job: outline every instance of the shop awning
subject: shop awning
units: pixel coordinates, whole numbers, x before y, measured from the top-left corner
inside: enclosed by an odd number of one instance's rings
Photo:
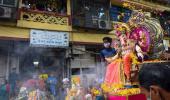
[[[30,29],[19,28],[15,27],[5,26],[0,26],[0,38],[3,39],[27,39],[25,40],[29,39],[29,37]]]

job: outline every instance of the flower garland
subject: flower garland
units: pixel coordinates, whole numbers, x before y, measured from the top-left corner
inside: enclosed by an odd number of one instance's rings
[[[139,88],[125,88],[123,84],[114,84],[112,85],[102,84],[101,87],[104,93],[108,93],[109,95],[124,96],[132,95],[139,94],[141,93]]]
[[[91,93],[95,96],[103,94],[101,92],[101,91],[94,87],[91,89]]]

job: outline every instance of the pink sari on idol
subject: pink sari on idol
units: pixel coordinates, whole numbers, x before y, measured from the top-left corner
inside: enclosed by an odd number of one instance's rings
[[[119,58],[115,60],[109,64],[108,65],[106,71],[105,79],[105,83],[110,85],[113,84],[123,84],[125,81],[123,68],[122,59]]]

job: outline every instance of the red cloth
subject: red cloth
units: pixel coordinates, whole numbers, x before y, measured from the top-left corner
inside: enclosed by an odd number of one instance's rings
[[[108,96],[108,99],[106,100],[147,100],[145,96],[146,95],[141,94],[137,94],[137,95],[123,96]]]
[[[9,94],[10,90],[10,85],[8,84],[7,83],[6,88],[6,89]]]
[[[39,88],[40,90],[44,90],[45,88],[45,82],[43,80],[35,79],[31,79],[27,81],[26,81],[23,86],[29,88]]]
[[[114,61],[107,66],[105,78],[105,83],[110,84],[118,84],[122,83],[120,73],[121,62],[122,64],[121,59],[118,59]]]
[[[127,79],[130,79],[130,69],[132,65],[132,62],[131,53],[128,53],[124,55],[123,59],[124,71]]]
[[[31,80],[27,80],[24,84],[23,86],[28,88],[32,88],[36,86],[36,80],[34,79],[29,79]]]
[[[45,84],[44,80],[40,80],[38,81],[39,85],[38,86],[40,90],[45,90]]]

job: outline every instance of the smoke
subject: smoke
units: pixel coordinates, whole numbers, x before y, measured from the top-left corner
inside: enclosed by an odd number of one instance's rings
[[[58,81],[57,85],[57,89],[59,96],[62,94],[63,94],[62,87],[62,80],[64,77],[64,71],[68,70],[67,69],[65,60],[66,58],[66,50],[64,49],[58,48],[32,47],[30,46],[28,41],[10,41],[10,43],[6,43],[7,46],[8,44],[8,48],[5,48],[4,51],[6,50],[7,52],[10,48],[9,57],[9,64],[10,70],[11,70],[12,67],[16,67],[18,69],[19,75],[19,83],[17,84],[22,84],[19,86],[26,84],[29,79],[33,79],[33,76],[37,74],[45,73],[50,74],[51,72],[55,73],[55,77],[56,76]],[[94,56],[90,58],[87,57],[88,61],[83,63],[82,61],[81,65],[84,65],[83,69],[81,69],[81,73],[80,77],[86,81],[81,81],[82,86],[84,87],[88,87],[93,86],[97,84],[99,84],[103,81],[101,81],[104,77],[105,70],[105,66],[101,66],[103,65],[99,62],[94,61]],[[98,53],[88,52],[83,53],[86,55],[88,54],[97,55],[98,55]],[[38,66],[36,66],[32,63],[35,61],[37,61],[39,62]],[[62,96],[61,99],[57,99],[59,100],[63,100]],[[86,79],[84,77],[83,75],[85,75]],[[8,72],[10,73],[11,71],[10,71]]]
[[[76,51],[74,56],[74,52],[73,53],[73,55],[72,53],[74,59],[71,60],[72,75],[73,77],[76,76],[80,78],[80,85],[85,88],[92,87],[93,87],[102,83],[103,83],[105,75],[106,67],[105,63],[100,62],[100,53],[98,53],[99,51],[94,48],[96,47],[91,47],[91,49],[89,48],[88,50],[85,46],[85,49],[73,47],[73,51]],[[79,52],[76,52],[77,51]]]
[[[9,62],[7,62],[9,67],[8,70],[8,74],[10,74],[13,67],[17,68],[17,72],[19,75],[19,79],[17,84],[19,87],[17,91],[19,91],[20,87],[22,86],[27,83],[28,80],[33,79],[33,76],[36,75],[40,74],[45,73],[49,74],[53,72],[57,78],[58,82],[57,83],[57,91],[59,96],[63,93],[61,87],[62,89],[62,80],[64,76],[64,72],[66,64],[65,61],[65,49],[60,48],[56,48],[38,47],[32,47],[30,46],[28,41],[18,41],[20,40],[14,41],[16,40],[11,41],[1,40],[0,43],[1,43],[0,46],[1,47],[0,52],[1,54],[6,55],[6,58],[2,58],[4,59],[9,58]],[[38,66],[36,66],[32,63],[35,61],[37,61],[39,62]],[[4,66],[7,68],[5,64]],[[7,69],[3,70],[6,71],[6,70]],[[60,100],[59,98],[58,100]]]
[[[71,74],[74,74],[73,77],[75,76],[80,77],[80,85],[85,88],[87,88],[97,86],[103,83],[105,75],[106,67],[105,65],[100,62],[95,62],[97,63],[93,62],[96,64],[89,65],[84,68],[80,68],[80,70],[74,71],[75,72]],[[77,67],[76,69],[78,69]]]

